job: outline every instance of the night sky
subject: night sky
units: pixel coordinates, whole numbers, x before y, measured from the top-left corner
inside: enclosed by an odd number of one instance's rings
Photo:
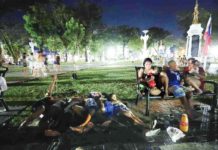
[[[195,0],[88,0],[95,3],[99,5],[103,8],[103,23],[110,25],[124,25],[124,24],[136,27],[138,27],[142,30],[154,26],[161,27],[168,30],[174,34],[179,34],[183,33],[179,31],[179,27],[176,22],[176,15],[180,12],[189,11],[193,12],[194,7],[195,3]],[[199,4],[199,7],[204,8],[209,11],[214,10],[218,10],[218,0],[198,0]],[[8,2],[10,1],[16,3],[14,4],[16,7],[17,2],[21,1],[30,2],[27,0],[0,0],[0,2]],[[70,5],[74,3],[79,0],[64,0],[66,4]],[[7,20],[11,18],[12,20],[15,18],[8,17],[6,16]],[[34,1],[47,1],[45,0],[31,0]],[[4,7],[0,5],[0,8],[3,9]],[[204,27],[207,25],[201,25]],[[22,17],[19,18],[22,19]]]
[[[125,24],[138,27],[142,29],[146,29],[152,26],[155,26],[162,27],[170,31],[175,33],[176,32],[178,33],[179,28],[176,22],[176,15],[178,12],[185,11],[193,11],[195,3],[195,0],[92,0],[92,2],[94,2],[102,6],[103,10],[103,22],[109,25],[121,25]],[[218,10],[218,0],[198,0],[199,3],[199,7],[202,7],[208,10],[208,11],[213,10]],[[66,0],[69,1],[71,0]]]

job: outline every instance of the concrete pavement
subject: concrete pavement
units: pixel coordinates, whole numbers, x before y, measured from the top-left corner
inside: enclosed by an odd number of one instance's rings
[[[93,63],[77,64],[78,65],[70,64],[65,64],[61,65],[61,70],[59,72],[55,71],[55,70],[53,66],[54,65],[49,65],[48,68],[49,70],[48,75],[59,74],[65,73],[68,72],[81,70],[91,68],[108,67],[120,67],[131,66],[135,66],[135,64],[130,64],[130,65],[128,64],[116,62],[111,63],[105,62],[95,62],[97,63]],[[10,70],[9,70],[6,75],[6,77],[24,77],[24,73],[21,71],[14,72],[10,72]],[[30,75],[29,73],[27,77],[31,77],[31,73]],[[21,65],[20,67],[22,67]]]

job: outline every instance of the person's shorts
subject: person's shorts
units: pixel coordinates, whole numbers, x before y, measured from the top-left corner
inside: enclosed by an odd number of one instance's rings
[[[125,112],[130,111],[128,107],[124,104],[120,103],[114,103],[113,105],[114,109],[113,110],[113,114],[118,114],[120,112]]]
[[[93,109],[97,111],[98,107],[98,106],[94,98],[90,98],[86,99],[86,101],[85,106],[88,111],[91,111]]]
[[[170,92],[172,92],[175,97],[178,98],[186,96],[186,94],[184,90],[181,86],[175,85],[174,85],[170,87]]]

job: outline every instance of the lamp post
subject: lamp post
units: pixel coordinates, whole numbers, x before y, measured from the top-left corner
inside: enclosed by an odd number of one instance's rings
[[[143,40],[144,43],[143,48],[143,56],[144,58],[147,52],[147,42],[149,38],[149,35],[147,33],[150,31],[148,30],[144,30],[142,31],[144,34],[144,36],[141,36],[140,39]]]

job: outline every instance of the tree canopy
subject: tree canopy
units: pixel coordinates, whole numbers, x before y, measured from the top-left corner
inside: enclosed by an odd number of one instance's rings
[[[26,32],[23,28],[23,25],[20,23],[16,23],[18,24],[8,25],[4,24],[0,24],[0,38],[2,41],[4,45],[4,49],[5,49],[8,55],[12,56],[15,61],[16,63],[18,59],[19,58],[21,53],[27,51],[27,49],[25,45],[28,45],[29,38]]]
[[[82,24],[78,23],[73,17],[73,11],[60,3],[53,3],[49,5],[38,4],[33,6],[32,6],[29,12],[24,16],[25,24],[25,28],[31,36],[40,46],[42,49],[42,46],[46,46],[54,50],[61,50],[65,51],[70,50],[76,50],[84,36],[84,33],[85,29]]]
[[[125,47],[128,45],[129,41],[134,39],[136,38],[140,39],[140,32],[139,28],[134,27],[130,27],[126,25],[120,25],[122,26],[118,26],[116,30],[117,32],[117,38],[121,41],[123,48],[123,57],[125,57],[124,55],[125,51]]]
[[[93,32],[97,29],[100,24],[101,26],[102,9],[97,5],[88,1],[84,0],[79,0],[79,1],[75,7],[73,8],[74,10],[74,16],[80,23],[84,25],[85,29],[85,34],[81,44],[84,48],[85,54],[85,58],[87,62],[88,60],[88,49],[93,50],[91,49],[90,48],[91,42],[93,42],[96,40],[93,40]]]
[[[159,47],[160,42],[164,40],[166,37],[170,35],[170,32],[166,30],[162,29],[164,28],[154,27],[152,27],[148,29],[149,31],[148,33],[149,37],[147,46],[149,47],[153,46],[155,49],[155,45],[158,45]]]

